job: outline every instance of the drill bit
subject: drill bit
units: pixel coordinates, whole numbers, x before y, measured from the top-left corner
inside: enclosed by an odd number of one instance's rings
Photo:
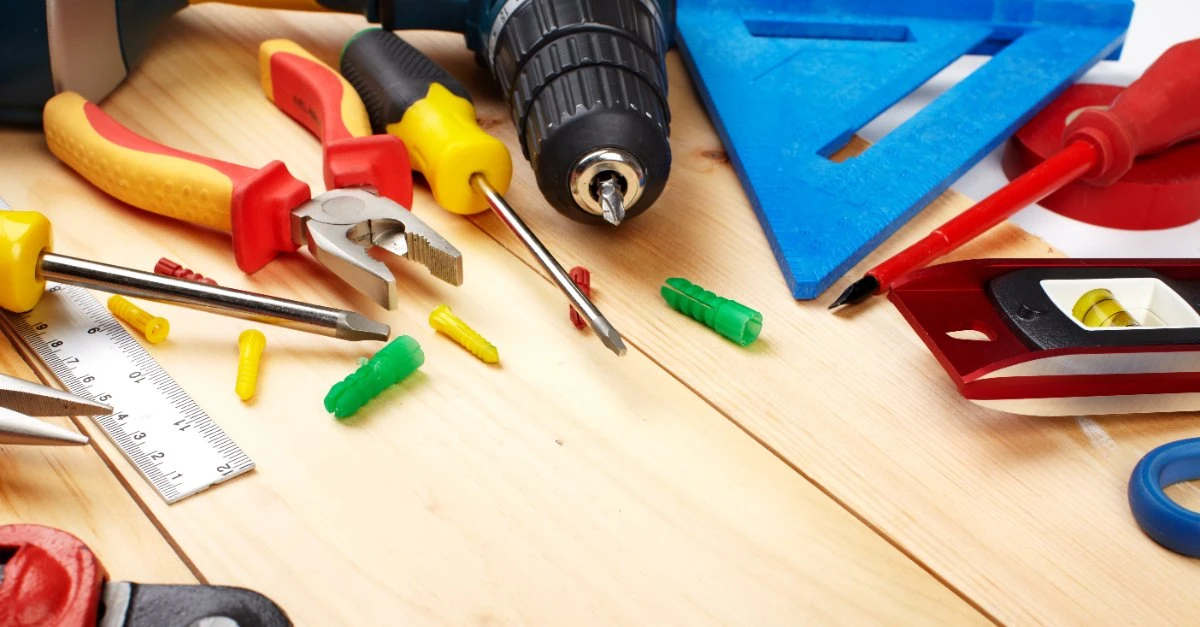
[[[599,185],[599,198],[603,218],[612,225],[617,226],[621,223],[625,216],[625,209],[623,196],[616,181],[610,177],[606,177]]]
[[[593,330],[605,345],[617,355],[622,356],[626,353],[627,349],[620,334],[572,280],[568,274],[523,222],[513,209],[482,175],[476,174],[471,177],[471,184],[487,198],[489,204],[494,211],[521,241],[550,275],[558,286],[588,321]]]

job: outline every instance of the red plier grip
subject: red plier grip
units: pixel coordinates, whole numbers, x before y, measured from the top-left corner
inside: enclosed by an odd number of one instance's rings
[[[390,135],[373,135],[366,108],[355,89],[336,71],[290,40],[276,39],[262,42],[259,53],[260,71],[263,92],[277,107],[302,125],[321,140],[324,154],[324,178],[327,189],[368,186],[373,188],[381,195],[411,209],[413,195],[412,174],[407,150],[402,140]]]
[[[144,210],[231,233],[235,258],[242,271],[253,274],[279,254],[296,250],[291,231],[291,211],[311,198],[308,186],[292,177],[283,163],[276,160],[257,170],[170,148],[134,133],[77,93],[63,91],[45,104],[43,122],[49,151],[87,180],[114,198]]]

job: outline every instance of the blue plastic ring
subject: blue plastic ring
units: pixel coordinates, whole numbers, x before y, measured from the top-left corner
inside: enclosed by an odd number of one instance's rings
[[[1139,462],[1133,471],[1128,490],[1130,506],[1134,517],[1144,533],[1164,547],[1178,553],[1193,557],[1200,557],[1200,513],[1184,508],[1172,500],[1164,493],[1163,488],[1173,484],[1200,478],[1200,437],[1173,442],[1154,449]]]

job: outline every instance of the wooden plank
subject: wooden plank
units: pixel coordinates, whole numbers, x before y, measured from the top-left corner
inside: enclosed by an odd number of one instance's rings
[[[121,484],[92,446],[51,447],[33,446],[0,446],[0,524],[36,524],[59,528],[80,538],[95,552],[113,579],[149,583],[195,583],[195,577]],[[36,381],[34,374],[0,335],[0,373]],[[45,419],[73,430],[77,428],[69,417]]]
[[[143,268],[166,254],[226,284],[360,309],[419,339],[429,357],[423,369],[350,423],[336,423],[320,407],[324,392],[378,345],[360,345],[271,328],[258,400],[245,406],[234,397],[235,337],[246,323],[158,306],[172,321],[172,338],[151,351],[259,465],[255,472],[168,508],[122,459],[116,468],[205,578],[258,589],[282,604],[298,624],[724,624],[791,625],[800,622],[984,623],[985,617],[728,421],[704,401],[636,350],[622,360],[570,325],[563,297],[471,222],[438,210],[422,191],[415,210],[466,253],[466,285],[454,289],[401,262],[391,263],[400,280],[400,309],[387,314],[299,256],[279,260],[252,278],[237,273],[225,238],[118,206],[57,164],[33,132],[0,133],[0,164],[12,204],[42,209],[56,221],[58,251]],[[320,182],[319,147],[258,93],[256,45],[267,37],[290,37],[330,61],[361,20],[202,6],[185,12],[169,27],[142,70],[104,107],[132,128],[178,147],[253,165],[286,156],[292,171],[311,183]],[[444,301],[500,346],[502,365],[488,368],[428,328],[426,315]],[[458,36],[417,36],[460,70],[472,63]],[[527,167],[513,200],[526,207],[535,201]],[[481,107],[490,126],[508,115],[492,94]],[[537,222],[542,235],[567,225],[558,219]],[[597,290],[603,299],[618,291],[606,283]]]
[[[1200,582],[1194,561],[1164,551],[1141,534],[1128,511],[1125,484],[1138,459],[1156,445],[1200,434],[1195,414],[1054,419],[1021,417],[983,410],[962,399],[940,367],[896,311],[883,299],[837,316],[825,308],[852,279],[970,205],[961,195],[947,193],[817,302],[792,301],[756,219],[706,116],[695,108],[692,88],[677,57],[671,56],[674,170],[660,204],[618,231],[599,237],[588,227],[564,224],[525,187],[515,193],[550,247],[591,267],[600,305],[633,344],[945,580],[1001,622],[1190,624],[1200,616],[1190,594]],[[761,341],[743,350],[665,307],[656,292],[669,276],[680,276],[760,310],[766,319]],[[961,252],[958,258],[1056,255],[1043,241],[1006,225]],[[496,225],[483,219],[479,223],[517,254],[525,255]],[[1193,487],[1172,488],[1185,503],[1200,504]],[[797,197],[797,212],[823,211]],[[868,192],[862,210],[871,210]]]

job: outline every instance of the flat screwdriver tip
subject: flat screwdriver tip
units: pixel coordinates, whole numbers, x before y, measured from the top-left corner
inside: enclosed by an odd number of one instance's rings
[[[607,347],[618,356],[625,356],[627,352],[627,348],[620,334],[614,329],[610,328],[608,333],[598,333],[603,343]]]
[[[347,312],[338,319],[336,334],[337,338],[353,341],[373,340],[378,341],[387,341],[390,337],[390,326],[370,319],[360,314],[352,312]]]
[[[849,286],[829,307],[830,311],[844,305],[851,305],[860,303],[864,301],[872,295],[878,292],[880,285],[878,279],[871,275],[867,275]]]
[[[605,346],[618,356],[624,356],[627,352],[627,348],[620,333],[615,329],[609,321],[592,306],[590,311],[585,308],[581,308],[589,325]],[[592,305],[580,291],[579,295],[583,300],[583,304]],[[581,307],[581,302],[576,304]]]

